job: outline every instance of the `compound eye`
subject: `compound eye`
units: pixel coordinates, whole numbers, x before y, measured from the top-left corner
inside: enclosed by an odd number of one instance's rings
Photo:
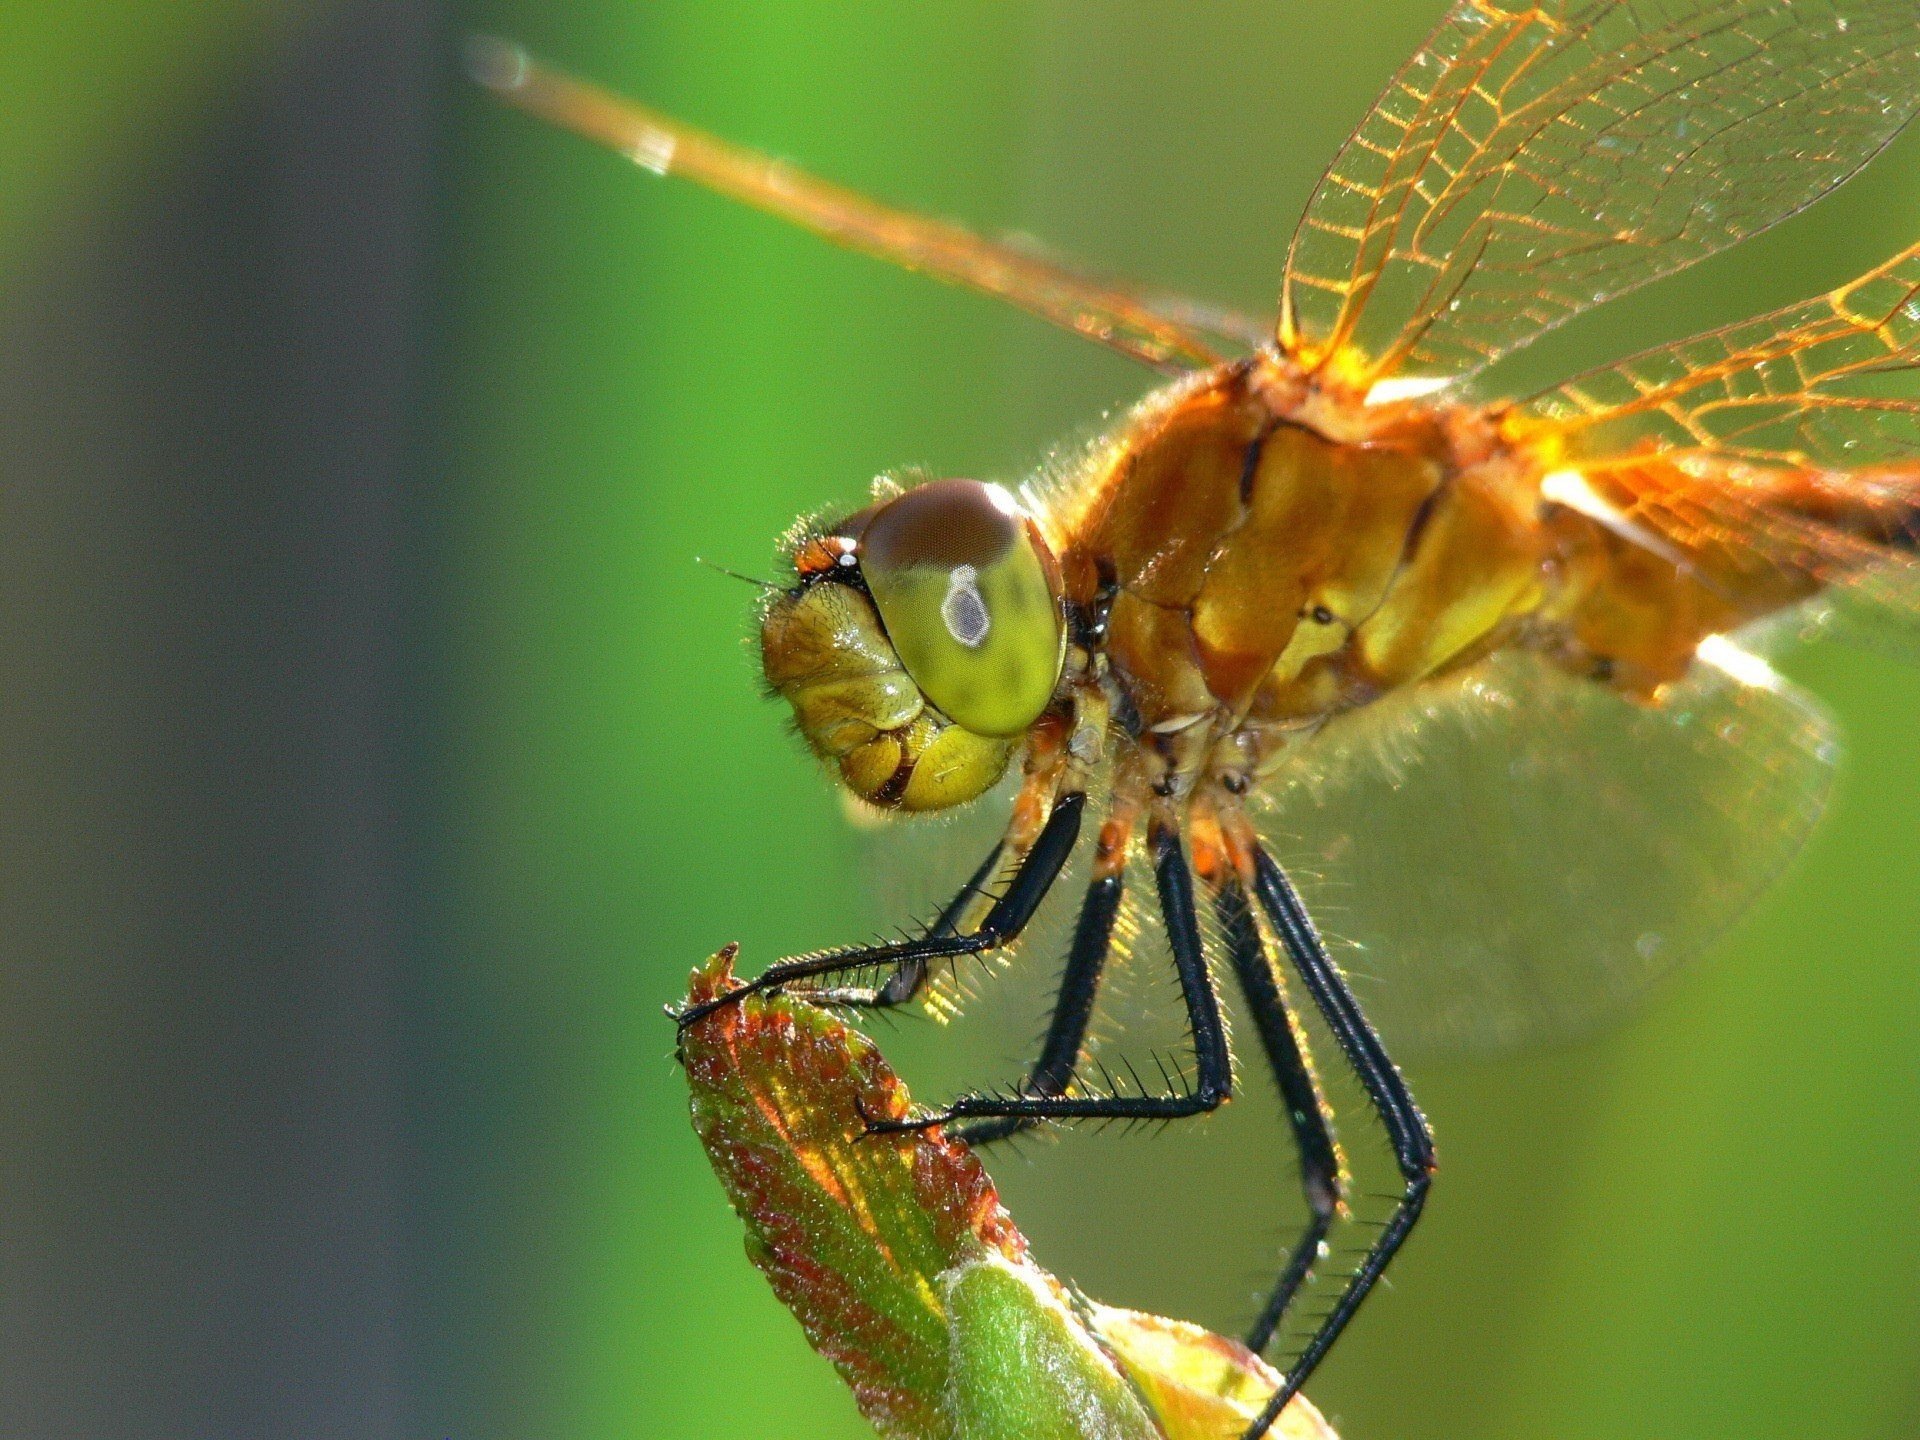
[[[1014,498],[1002,487],[969,480],[941,480],[919,486],[873,511],[858,537],[860,568],[900,662],[928,700],[961,726],[981,736],[1008,737],[1024,732],[1046,707],[1058,682],[1063,658],[1063,626],[1041,543]]]

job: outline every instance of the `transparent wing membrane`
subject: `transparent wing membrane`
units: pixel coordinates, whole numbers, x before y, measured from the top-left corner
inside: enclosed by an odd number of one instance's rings
[[[1765,463],[1854,468],[1901,461],[1920,461],[1920,248],[1916,245],[1851,283],[1818,298],[1649,351],[1585,374],[1526,403],[1526,412],[1554,422],[1573,457],[1617,456],[1648,448],[1710,451]]]
[[[1671,687],[1657,707],[1639,707],[1600,685],[1567,675],[1528,653],[1499,654],[1459,676],[1387,698],[1330,724],[1270,785],[1265,830],[1391,1045],[1424,1048],[1494,1047],[1578,1033],[1712,940],[1744,911],[1800,850],[1827,800],[1838,746],[1832,721],[1818,703],[1727,642],[1713,641],[1685,683]]]
[[[1630,520],[1697,554],[1718,549],[1739,564],[1801,574],[1838,591],[1837,601],[1858,620],[1875,614],[1912,632],[1920,625],[1920,353],[1920,245],[1825,296],[1605,366],[1536,397],[1516,412],[1516,434],[1545,421],[1547,443]]]
[[[1352,346],[1365,379],[1401,372],[1451,378],[1468,375],[1589,307],[1714,253],[1802,208],[1854,172],[1896,134],[1920,104],[1920,10],[1909,0],[1543,0],[1535,5],[1458,0],[1421,50],[1399,72],[1323,178],[1292,241],[1282,299],[1281,343],[1313,364]]]
[[[1050,322],[1161,369],[1178,370],[1214,365],[1241,347],[1246,321],[1228,312],[1177,297],[1143,294],[1074,273],[1024,247],[988,240],[957,225],[892,208],[763,154],[736,145],[539,63],[516,46],[482,37],[469,43],[469,67],[476,79],[514,106],[611,149],[659,175],[678,175],[807,229],[848,248],[999,298]],[[1224,352],[1214,335],[1232,342]]]

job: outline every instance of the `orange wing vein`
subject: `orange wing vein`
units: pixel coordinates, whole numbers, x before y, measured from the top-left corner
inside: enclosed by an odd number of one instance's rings
[[[1515,409],[1513,433],[1533,436],[1634,518],[1690,549],[1717,545],[1864,595],[1876,604],[1920,616],[1920,572],[1913,557],[1920,538],[1920,244],[1825,296],[1647,352],[1569,381]]]
[[[1264,330],[1227,311],[1176,298],[1142,294],[1081,276],[1015,246],[989,240],[954,224],[894,209],[753,150],[740,147],[535,61],[516,46],[478,37],[469,44],[469,70],[478,81],[520,109],[619,152],[654,173],[680,175],[853,249],[990,295],[1158,368],[1176,371],[1218,364],[1227,356],[1208,336],[1226,338],[1236,352]]]
[[[1283,287],[1280,343],[1313,368],[1346,351],[1363,381],[1401,372],[1444,380],[1466,377],[1582,311],[1733,244],[1804,207],[1852,174],[1894,136],[1920,106],[1920,8],[1910,0],[1542,0],[1533,6],[1494,0],[1458,0],[1422,48],[1400,71],[1324,175],[1293,238]]]

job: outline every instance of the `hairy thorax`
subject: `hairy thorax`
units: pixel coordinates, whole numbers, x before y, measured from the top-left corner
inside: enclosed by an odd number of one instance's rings
[[[1642,700],[1685,671],[1701,638],[1804,594],[1780,592],[1777,577],[1721,573],[1712,554],[1649,550],[1599,495],[1572,504],[1545,485],[1552,459],[1504,429],[1499,411],[1405,400],[1376,405],[1303,385],[1271,354],[1209,372],[1150,399],[1094,456],[1082,482],[1054,516],[1068,602],[1092,625],[1119,716],[1168,783],[1184,791],[1209,770],[1237,788],[1253,781],[1330,716],[1458,669],[1505,645],[1524,645]]]

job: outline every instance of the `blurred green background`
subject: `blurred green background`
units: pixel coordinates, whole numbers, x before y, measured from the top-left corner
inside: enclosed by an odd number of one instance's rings
[[[855,1437],[869,1432],[757,1275],[688,1127],[661,1006],[721,941],[740,940],[748,967],[900,919],[863,876],[874,857],[755,687],[746,591],[693,559],[759,572],[795,514],[854,500],[888,466],[1012,480],[1153,377],[1019,315],[847,254],[488,105],[457,78],[456,36],[484,28],[691,120],[902,204],[1032,236],[1100,267],[1263,313],[1296,215],[1321,167],[1440,5],[809,3],[148,5],[96,0],[13,15],[0,85],[0,429],[9,436],[6,763],[8,961],[0,1063],[0,1432],[37,1436]],[[1312,1389],[1348,1437],[1908,1437],[1920,1406],[1920,1016],[1917,674],[1875,654],[1831,649],[1792,664],[1842,715],[1854,742],[1835,808],[1799,869],[1717,951],[1606,1036],[1558,1051],[1412,1067],[1443,1152],[1430,1218]],[[1298,1203],[1256,1079],[1234,1116],[1155,1139],[1069,1136],[994,1165],[1042,1260],[1102,1297],[1237,1329]],[[1920,236],[1920,134],[1832,200],[1742,249],[1550,338],[1515,373],[1517,385],[1827,288]],[[1014,1075],[1048,962],[1033,954],[996,1010],[942,1033],[908,1022],[886,1041],[941,1085]]]

